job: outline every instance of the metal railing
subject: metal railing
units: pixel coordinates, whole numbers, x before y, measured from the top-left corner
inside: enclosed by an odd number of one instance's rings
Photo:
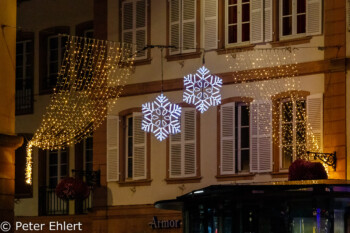
[[[43,216],[50,215],[67,215],[69,212],[69,204],[68,200],[65,200],[58,198],[55,192],[55,188],[51,188],[44,186],[39,188],[39,207],[40,215],[45,215]]]

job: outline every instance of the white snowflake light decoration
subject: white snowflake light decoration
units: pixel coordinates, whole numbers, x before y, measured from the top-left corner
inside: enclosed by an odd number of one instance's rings
[[[166,96],[162,94],[157,97],[155,101],[146,103],[142,105],[143,120],[142,121],[142,130],[154,133],[158,140],[162,141],[167,138],[169,134],[175,134],[180,132],[180,121],[179,119],[181,115],[181,108],[179,105],[170,103]]]
[[[187,103],[195,105],[197,109],[202,113],[206,111],[211,106],[218,106],[221,102],[221,97],[220,90],[222,86],[222,79],[216,76],[210,74],[210,71],[204,66],[200,67],[195,75],[190,74],[184,77],[184,82],[185,90],[183,94],[183,100]]]

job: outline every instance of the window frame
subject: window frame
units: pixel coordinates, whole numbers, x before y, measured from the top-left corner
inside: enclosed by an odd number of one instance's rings
[[[22,43],[23,47],[21,53],[23,57],[22,60],[22,75],[20,79],[22,82],[22,86],[21,92],[25,91],[30,90],[29,96],[25,95],[27,97],[29,97],[28,107],[22,108],[20,104],[21,100],[19,97],[19,93],[20,89],[17,89],[17,84],[16,87],[16,109],[15,114],[17,115],[32,114],[34,110],[34,54],[35,50],[34,45],[35,47],[34,40],[34,32],[18,32],[17,35],[16,48],[17,44]],[[26,67],[31,66],[30,73],[30,80],[28,77]],[[27,44],[32,43],[31,51],[30,49],[28,53]],[[19,81],[17,74],[17,70],[16,72],[16,83]],[[16,71],[18,67],[19,67],[16,62]],[[18,53],[17,48],[16,50],[16,57]],[[29,85],[26,83],[29,82]]]
[[[305,110],[304,108],[305,114],[304,118],[305,130],[305,144],[304,142],[305,149],[307,148],[306,129],[307,131],[306,125],[307,127],[306,116],[306,110],[307,112],[306,105],[306,99],[307,98],[303,97],[296,99],[295,99],[288,97],[290,98],[284,98],[280,100],[280,104],[279,108],[280,114],[279,126],[279,130],[280,158],[280,169],[283,170],[289,169],[283,167],[283,151],[282,130],[283,120],[282,111],[283,111],[282,107],[283,103],[290,102],[292,103],[292,112],[293,110],[292,123],[291,121],[293,132],[292,138],[292,143],[291,145],[293,149],[292,162],[296,160],[297,158],[297,137],[296,133],[297,125],[301,121],[297,121],[296,110],[297,112],[297,101],[305,101]]]
[[[175,54],[171,54],[170,49],[166,49],[166,57],[167,61],[175,61],[187,59],[200,58],[201,56],[201,48],[200,50],[201,44],[200,45],[201,37],[201,24],[200,20],[201,16],[201,1],[199,0],[195,0],[195,5],[196,9],[195,16],[195,31],[194,35],[195,37],[196,48],[194,51],[182,53],[181,50],[179,53]],[[165,1],[167,2],[166,9],[166,41],[166,45],[169,46],[171,45],[170,40],[170,5],[169,1]],[[181,40],[179,41],[181,47],[182,36],[183,37],[181,33],[179,40]],[[182,24],[181,19],[179,23],[180,24]],[[181,1],[181,6],[183,0],[178,0]]]
[[[280,104],[283,99],[291,98],[292,99],[303,99],[307,100],[307,98],[310,94],[310,92],[308,91],[303,91],[291,90],[293,91],[288,91],[279,93],[271,97],[272,101],[272,118],[273,118],[272,122],[272,126],[273,134],[275,138],[273,141],[273,171],[274,175],[279,176],[282,172],[283,174],[287,174],[288,170],[286,169],[282,169],[281,166],[282,161],[281,157],[280,148],[280,142],[281,138],[280,133],[280,121],[279,123],[280,115]],[[307,110],[307,101],[306,103],[306,112]]]
[[[145,45],[147,45],[151,44],[151,1],[149,0],[145,0],[145,3],[147,8],[145,14],[146,12],[146,16],[145,31],[146,31],[145,36],[146,36]],[[121,42],[123,42],[123,6],[124,2],[133,2],[134,6],[136,1],[141,1],[139,0],[119,0],[120,11],[119,22],[119,37]],[[147,48],[146,52],[145,57],[135,57],[133,65],[143,65],[150,64],[152,59],[151,58],[151,50]],[[129,30],[133,31],[133,41],[136,40],[136,33],[135,24],[136,20],[134,19],[137,17],[133,17],[133,28]],[[133,11],[133,16],[135,16],[137,11]],[[132,44],[136,44],[136,41],[135,43]]]
[[[234,155],[235,163],[235,172],[231,174],[222,174],[221,171],[221,116],[221,109],[223,105],[235,102],[235,106],[236,108],[236,104],[243,103],[251,105],[250,104],[253,100],[253,98],[247,97],[230,97],[225,99],[224,98],[221,102],[221,106],[220,104],[217,108],[217,173],[216,177],[218,181],[242,180],[252,180],[256,173],[252,173],[249,168],[249,172],[243,171],[245,172],[238,172],[237,166],[238,158],[236,154]],[[249,127],[251,127],[250,116],[249,117]],[[236,131],[236,125],[235,127],[235,131]],[[250,134],[250,129],[249,131],[249,136]],[[251,158],[250,157],[250,153],[249,154],[249,158]],[[249,164],[251,160],[249,159]],[[235,138],[235,142],[236,144],[236,140]],[[235,147],[235,151],[236,153],[236,149]],[[233,133],[235,133],[236,136],[236,132]],[[249,150],[250,151],[250,147]]]
[[[202,177],[201,178],[200,155],[200,115],[201,115],[199,111],[192,105],[183,102],[181,103],[177,103],[180,107],[185,108],[191,108],[196,111],[195,112],[196,125],[195,126],[195,153],[196,151],[195,160],[195,167],[196,165],[195,172],[195,176],[191,176],[173,177],[170,176],[170,134],[169,136],[166,140],[166,177],[165,181],[169,184],[176,184],[195,183],[199,183]]]
[[[241,2],[244,0],[237,0],[237,2],[238,3],[229,5],[229,0],[225,0],[225,21],[224,25],[225,37],[225,47],[228,48],[233,47],[246,46],[251,44],[250,41],[251,37],[250,32],[251,20],[250,16],[251,6],[251,2],[245,3]],[[237,26],[237,42],[231,43],[229,43],[229,7],[233,5],[237,5],[237,22],[235,23]],[[242,28],[243,24],[247,24],[245,23],[249,23],[249,39],[246,41],[242,41],[242,33],[243,35]],[[242,10],[243,12],[243,5],[246,5],[249,4],[249,21],[245,22],[242,22],[243,15]]]
[[[151,146],[150,133],[146,133],[146,165],[145,163],[146,169],[146,178],[142,179],[132,180],[134,179],[127,178],[126,174],[127,170],[126,161],[126,142],[125,138],[126,128],[126,117],[133,114],[135,112],[142,112],[141,108],[137,107],[138,108],[132,108],[121,111],[118,115],[119,117],[119,143],[118,141],[119,149],[118,155],[119,161],[119,179],[117,183],[121,186],[145,186],[150,185],[152,181],[151,176],[151,171],[150,167],[151,163]]]
[[[292,1],[292,14],[289,16],[287,17],[292,17],[292,33],[289,35],[283,35],[283,17],[284,19],[283,10],[283,0],[280,0],[279,3],[279,36],[280,40],[298,38],[307,36],[307,0],[305,0],[305,13],[301,13],[305,15],[305,32],[303,33],[297,33],[297,18],[299,14],[297,12],[297,0],[289,0]]]
[[[54,150],[46,150],[46,155],[48,159],[47,158],[46,167],[46,183],[47,187],[52,188],[56,188],[52,186],[51,187],[50,178],[52,177],[56,177],[57,181],[56,187],[57,186],[62,178],[67,177],[68,177],[70,172],[69,153],[69,147],[68,147],[64,149]],[[57,163],[54,164],[57,166],[57,175],[55,176],[50,176],[50,166],[51,168],[50,160],[50,156],[52,152],[56,152],[57,154]],[[67,172],[66,176],[62,177],[61,172],[61,166],[64,165],[68,166],[66,168],[66,172]],[[65,151],[67,158],[67,162],[63,164],[62,164],[61,159],[62,161],[61,155],[62,157],[62,151]]]
[[[45,29],[39,32],[39,85],[39,95],[51,94],[53,91],[53,87],[49,87],[46,83],[48,78],[47,76],[48,72],[48,37],[60,34],[69,34],[70,32],[70,27],[68,26],[56,26],[58,27],[54,27],[46,29]]]

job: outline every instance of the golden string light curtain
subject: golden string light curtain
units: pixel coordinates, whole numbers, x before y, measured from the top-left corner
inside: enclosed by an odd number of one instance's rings
[[[85,38],[73,36],[68,36],[64,57],[58,74],[58,78],[56,88],[54,88],[50,103],[43,118],[40,126],[35,133],[32,139],[28,142],[27,151],[26,183],[32,184],[32,151],[33,147],[54,150],[63,148],[77,143],[89,136],[98,128],[106,117],[108,108],[117,100],[127,79],[130,75],[134,58],[132,45],[116,42]]]

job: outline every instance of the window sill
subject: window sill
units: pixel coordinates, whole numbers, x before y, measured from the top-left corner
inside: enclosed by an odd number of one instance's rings
[[[145,179],[141,180],[120,181],[118,182],[119,186],[124,187],[141,186],[150,186],[152,181],[152,179]]]
[[[203,177],[198,176],[197,177],[193,177],[179,178],[169,178],[165,179],[166,183],[169,184],[174,184],[191,183],[199,183],[202,178]]]
[[[252,49],[256,46],[252,44],[247,44],[249,45],[238,45],[233,47],[229,47],[218,49],[216,50],[218,55],[227,54],[238,52],[248,51],[250,50],[254,50]]]
[[[135,60],[134,61],[133,65],[136,66],[146,65],[151,64],[152,59],[150,58],[145,58],[147,59]]]
[[[166,56],[166,58],[168,62],[171,61],[176,61],[190,59],[200,58],[202,53],[202,52],[198,51],[200,52],[194,52],[181,54],[171,55]]]
[[[254,178],[255,174],[256,173],[243,173],[241,174],[225,175],[217,175],[216,178],[218,181],[227,181],[244,180],[252,180]]]
[[[274,42],[271,42],[272,47],[280,47],[293,45],[297,45],[301,44],[310,43],[310,41],[312,37],[310,36],[304,36],[302,37],[286,39]]]
[[[272,178],[288,178],[288,176],[289,172],[287,171],[282,171],[278,172],[272,172],[271,174]]]

